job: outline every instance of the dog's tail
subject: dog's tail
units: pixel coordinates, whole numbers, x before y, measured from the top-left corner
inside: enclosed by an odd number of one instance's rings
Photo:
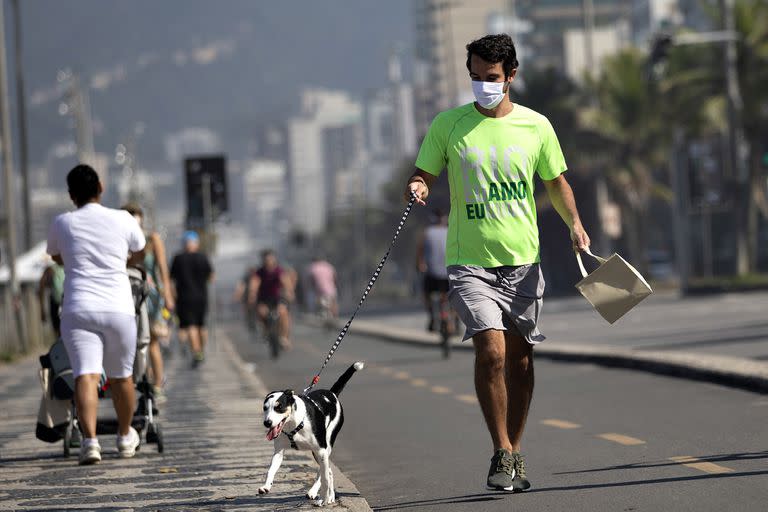
[[[344,388],[347,383],[356,371],[362,370],[364,367],[364,362],[358,361],[349,367],[339,378],[333,385],[331,388],[331,392],[338,396]]]

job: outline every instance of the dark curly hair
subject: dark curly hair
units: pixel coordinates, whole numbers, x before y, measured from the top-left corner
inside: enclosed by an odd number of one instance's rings
[[[505,77],[509,77],[514,69],[518,68],[518,61],[516,57],[516,49],[510,36],[506,34],[497,34],[495,35],[487,35],[466,45],[467,53],[467,59],[466,64],[468,71],[470,68],[472,54],[476,55],[485,61],[491,63],[495,63],[502,62]]]
[[[74,167],[67,175],[67,183],[70,195],[73,200],[78,207],[84,205],[93,199],[98,197],[100,193],[100,181],[98,175],[92,167],[84,164],[81,164]]]
[[[144,217],[143,210],[139,204],[134,202],[130,202],[123,205],[121,209],[129,212],[133,216]]]

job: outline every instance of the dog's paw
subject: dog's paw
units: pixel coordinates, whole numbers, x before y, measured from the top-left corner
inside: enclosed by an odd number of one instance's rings
[[[313,494],[312,490],[311,490],[306,493],[306,497],[310,500],[315,500],[317,497],[317,492],[314,492]]]
[[[258,492],[260,495],[269,493],[270,489],[270,487],[263,486],[263,487],[258,488]]]

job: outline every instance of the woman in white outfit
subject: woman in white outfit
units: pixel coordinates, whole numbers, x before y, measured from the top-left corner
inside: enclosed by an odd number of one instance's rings
[[[103,188],[95,171],[87,165],[77,165],[67,175],[69,194],[77,209],[57,216],[50,227],[47,252],[66,269],[61,320],[61,335],[69,357],[75,379],[75,400],[82,437],[79,464],[92,464],[101,461],[101,449],[96,434],[99,380],[103,369],[109,379],[113,402],[118,420],[117,449],[121,457],[133,457],[140,442],[139,435],[131,425],[136,401],[132,376],[137,336],[134,304],[126,266],[127,260],[141,260],[145,238],[137,222],[128,212],[104,207],[99,203]]]

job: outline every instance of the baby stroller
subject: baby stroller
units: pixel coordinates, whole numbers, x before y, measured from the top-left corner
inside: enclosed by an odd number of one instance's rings
[[[62,340],[57,340],[48,353],[40,357],[42,368],[40,372],[43,395],[38,416],[36,435],[38,439],[48,442],[56,442],[63,439],[63,455],[69,457],[72,448],[80,447],[80,434],[77,419],[77,413],[74,403],[74,380],[65,349]],[[138,397],[136,410],[131,424],[140,435],[146,430],[145,439],[147,444],[156,444],[159,454],[164,451],[163,435],[161,426],[157,419],[159,413],[154,394],[154,389],[149,381],[147,373],[149,338],[149,321],[146,302],[148,290],[146,273],[142,267],[129,267],[128,272],[137,314],[137,348],[134,363],[133,377]],[[117,418],[100,419],[97,422],[97,435],[116,434],[118,427]],[[109,380],[103,374],[99,387],[99,398],[110,398]]]

